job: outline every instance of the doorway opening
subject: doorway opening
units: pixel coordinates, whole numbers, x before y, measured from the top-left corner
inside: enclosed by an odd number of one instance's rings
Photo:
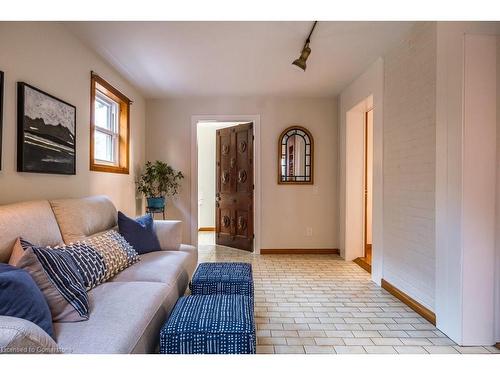
[[[254,147],[254,122],[242,121],[197,121],[196,126],[197,161],[197,236],[199,245],[220,245],[248,251],[254,251]]]
[[[373,206],[373,157],[374,115],[373,96],[369,96],[346,112],[346,231],[345,244],[347,253],[351,254],[353,261],[371,274],[371,269],[373,254],[372,248]]]
[[[364,164],[363,168],[364,170],[363,183],[364,187],[363,202],[363,214],[364,220],[363,227],[364,231],[363,232],[364,244],[363,248],[364,252],[363,256],[356,259],[355,262],[367,271],[371,273],[372,257],[372,219],[373,197],[373,108],[365,112],[364,121]]]

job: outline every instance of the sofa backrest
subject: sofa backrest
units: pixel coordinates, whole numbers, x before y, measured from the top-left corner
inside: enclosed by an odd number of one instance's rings
[[[93,235],[116,227],[117,223],[117,210],[111,201],[106,196],[92,196],[92,197],[72,199],[51,200],[50,203],[61,233],[63,241],[67,244],[78,241]]]
[[[17,238],[21,236],[35,245],[52,246],[61,245],[63,241],[59,227],[48,200],[41,201],[32,201],[0,206],[0,262],[8,262],[14,244]]]
[[[64,243],[68,244],[116,227],[117,223],[117,211],[112,202],[106,196],[93,196],[85,198],[35,201],[17,203],[0,206],[0,262],[8,262],[15,241],[19,236],[36,245],[43,246],[56,246]]]

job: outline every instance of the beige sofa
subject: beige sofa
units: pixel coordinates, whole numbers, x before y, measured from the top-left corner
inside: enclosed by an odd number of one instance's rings
[[[183,295],[197,263],[197,248],[181,244],[181,221],[155,221],[155,228],[162,250],[142,255],[141,260],[116,276],[110,281],[100,285],[89,292],[90,308],[90,317],[88,321],[67,323],[54,323],[56,343],[35,324],[22,319],[0,316],[0,352],[16,351],[12,343],[18,343],[20,336],[26,337],[25,344],[34,348],[24,348],[26,352],[39,351],[41,345],[52,350],[57,347],[64,353],[152,353],[157,349],[160,327],[169,315],[178,298]],[[77,241],[115,227],[117,223],[117,212],[110,200],[102,196],[79,199],[71,199],[48,201],[36,201],[0,206],[0,262],[8,262],[14,242],[19,235],[37,245],[55,245]]]

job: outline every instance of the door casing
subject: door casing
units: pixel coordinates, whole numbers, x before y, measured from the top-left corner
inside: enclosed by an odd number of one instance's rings
[[[191,118],[191,170],[189,175],[190,179],[190,216],[191,218],[189,236],[187,242],[194,246],[198,246],[198,167],[197,126],[199,122],[253,122],[254,126],[254,140],[253,144],[254,168],[254,220],[254,252],[260,255],[261,243],[261,193],[262,189],[261,184],[261,131],[261,126],[260,115],[193,115]]]

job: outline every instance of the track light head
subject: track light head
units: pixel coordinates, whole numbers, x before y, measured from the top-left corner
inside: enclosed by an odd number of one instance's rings
[[[297,66],[303,70],[304,71],[305,71],[307,66],[306,65],[307,60],[311,52],[311,50],[309,46],[309,42],[306,42],[306,43],[302,50],[300,57],[293,62],[292,64]]]

